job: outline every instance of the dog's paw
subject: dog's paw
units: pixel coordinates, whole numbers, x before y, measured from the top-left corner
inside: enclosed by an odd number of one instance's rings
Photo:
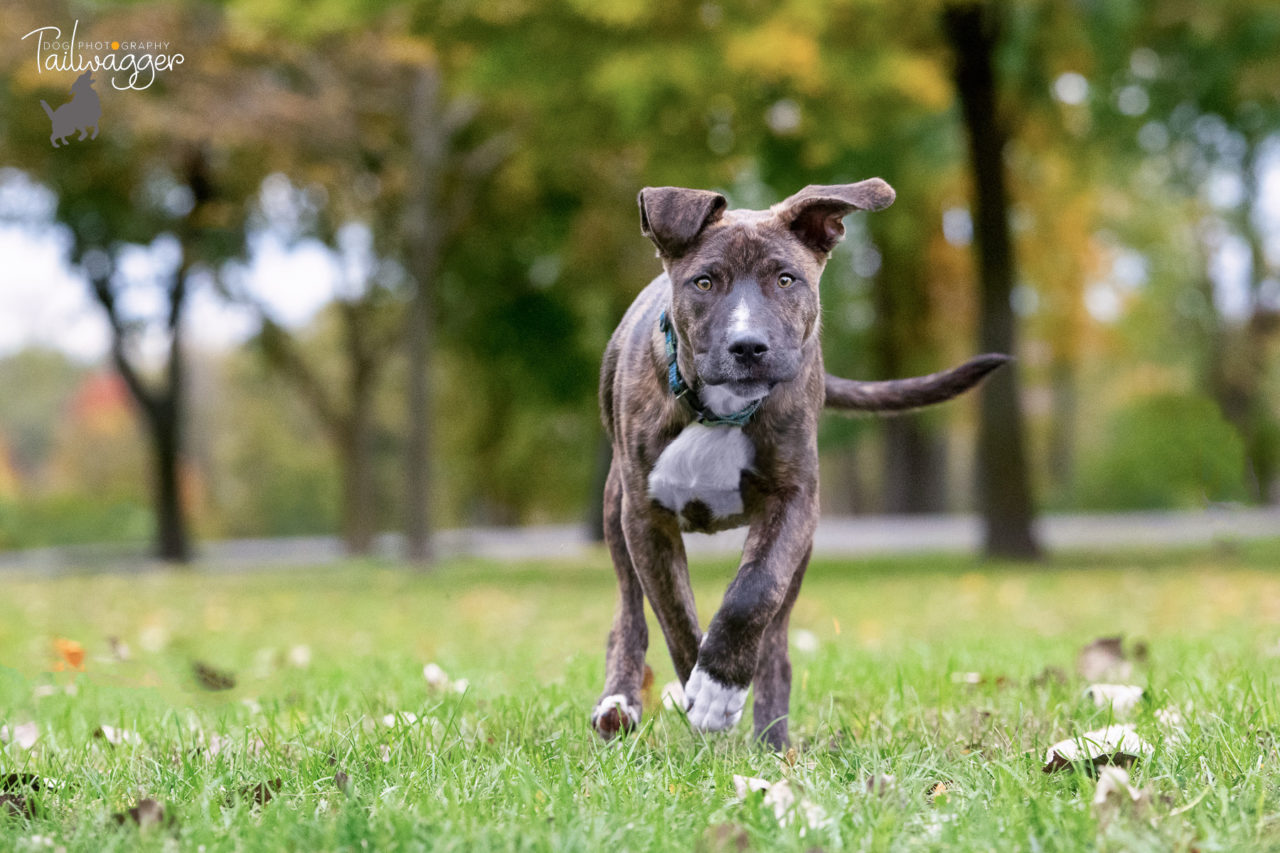
[[[684,689],[688,719],[695,729],[706,732],[727,730],[737,724],[741,718],[745,704],[747,689],[724,684],[695,665]]]
[[[591,723],[596,732],[605,740],[609,740],[621,733],[628,733],[640,724],[641,708],[619,693],[604,697],[600,700],[591,715]]]

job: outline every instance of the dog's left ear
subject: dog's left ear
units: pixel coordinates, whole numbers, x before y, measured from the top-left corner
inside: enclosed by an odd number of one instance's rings
[[[806,246],[820,254],[828,254],[845,234],[842,218],[854,210],[878,211],[887,207],[895,200],[895,191],[882,179],[874,178],[855,183],[839,185],[811,185],[772,207],[775,213]]]

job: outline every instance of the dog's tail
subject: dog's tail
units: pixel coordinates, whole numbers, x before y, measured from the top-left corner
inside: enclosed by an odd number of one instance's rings
[[[846,379],[827,374],[825,378],[825,406],[831,409],[860,412],[901,412],[936,404],[953,398],[977,385],[990,373],[1013,358],[1002,354],[983,354],[951,369],[923,376],[890,381],[861,381]]]
[[[52,120],[54,116],[54,112],[47,103],[47,102],[42,99],[40,103],[50,120]]]

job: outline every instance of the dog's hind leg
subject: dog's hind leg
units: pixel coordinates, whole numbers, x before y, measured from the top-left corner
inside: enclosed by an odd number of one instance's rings
[[[753,712],[755,736],[758,741],[774,750],[784,750],[788,744],[788,723],[791,676],[788,648],[789,616],[799,592],[812,549],[806,552],[793,576],[784,601],[765,630],[753,681],[754,689]]]
[[[93,140],[97,138],[99,131],[99,126],[96,122],[93,126],[93,132],[91,136],[90,135],[90,140]]]
[[[591,719],[593,727],[603,738],[609,739],[638,725],[641,715],[640,693],[644,674],[648,636],[643,607],[643,591],[628,552],[622,525],[622,489],[616,462],[608,475],[604,498],[604,533],[618,580],[619,592],[617,607],[607,643],[605,684],[603,694],[593,710]]]

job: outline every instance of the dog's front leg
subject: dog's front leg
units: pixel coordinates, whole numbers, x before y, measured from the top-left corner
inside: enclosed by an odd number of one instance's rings
[[[757,669],[764,634],[784,606],[795,600],[790,592],[797,573],[803,570],[817,520],[817,500],[813,489],[799,488],[767,497],[761,513],[751,527],[744,550],[742,563],[709,627],[685,690],[689,720],[698,730],[717,731],[733,727],[741,717],[748,688]],[[770,705],[775,705],[774,686],[769,685]]]
[[[674,516],[665,510],[656,510],[645,504],[639,506],[624,494],[623,503],[623,526],[627,547],[636,573],[664,634],[677,676],[682,684],[688,680],[697,660],[701,636],[695,602],[689,579],[686,555],[680,531]]]

